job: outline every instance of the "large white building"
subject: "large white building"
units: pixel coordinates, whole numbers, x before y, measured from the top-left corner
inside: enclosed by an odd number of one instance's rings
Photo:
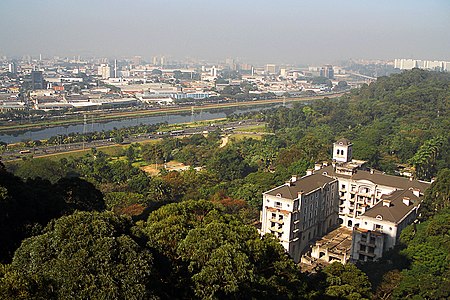
[[[337,180],[333,178],[319,174],[309,174],[298,179],[295,175],[285,184],[263,193],[263,208],[261,217],[262,225],[261,232],[264,234],[271,233],[279,238],[280,242],[295,261],[299,261],[302,253],[306,250],[308,245],[316,238],[324,235],[337,226],[338,186]]]
[[[450,71],[450,62],[442,61],[419,60],[411,59],[395,59],[394,62],[394,67],[403,70],[409,70],[414,68],[418,68],[430,70],[445,71]]]
[[[430,186],[430,182],[423,182],[410,178],[388,175],[378,171],[364,169],[365,162],[352,159],[352,143],[345,139],[340,139],[333,144],[333,164],[316,165],[315,170],[308,171],[307,175],[298,179],[294,177],[284,185],[263,193],[263,208],[261,218],[262,226],[261,230],[263,234],[272,233],[279,238],[281,244],[297,263],[302,254],[306,252],[315,240],[320,238],[339,225],[354,230],[351,257],[355,260],[361,259],[365,261],[377,259],[382,256],[383,251],[392,248],[396,243],[402,229],[414,221],[424,191]],[[347,260],[349,256],[344,255],[342,259]],[[324,249],[322,244],[318,249]]]
[[[107,64],[100,64],[102,65],[98,66],[97,73],[103,79],[108,79],[112,77],[114,77],[114,69],[112,68]]]
[[[383,195],[388,195],[396,191],[414,189],[422,193],[429,187],[430,183],[416,180],[410,178],[388,175],[376,170],[365,170],[362,165],[366,162],[352,159],[352,143],[345,139],[341,139],[333,144],[333,164],[324,167],[317,170],[320,174],[333,177],[339,180],[339,223],[347,227],[351,228],[360,226],[360,222],[359,217],[371,208],[381,201]]]
[[[415,220],[417,216],[417,211],[420,206],[421,198],[420,190],[411,189],[406,190],[399,190],[387,195],[383,196],[381,201],[361,216],[359,218],[359,226],[353,229],[351,257],[352,261],[371,261],[376,260],[381,257],[384,251],[391,249],[397,244],[401,231]]]

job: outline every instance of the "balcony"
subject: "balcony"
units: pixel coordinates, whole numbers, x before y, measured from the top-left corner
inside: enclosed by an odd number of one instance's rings
[[[370,241],[366,240],[362,240],[361,238],[360,244],[363,245],[374,247],[375,247],[375,241],[371,241],[369,240]]]
[[[271,227],[270,230],[272,232],[283,233],[283,228]]]
[[[270,218],[270,222],[272,222],[283,225],[284,224],[284,220],[281,220],[276,218],[272,218],[271,220]]]
[[[376,256],[375,253],[370,253],[363,251],[359,250],[358,253],[359,254],[366,255],[364,256],[374,257]]]

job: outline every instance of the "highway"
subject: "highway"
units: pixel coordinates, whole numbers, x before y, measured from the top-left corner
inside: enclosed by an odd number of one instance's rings
[[[34,148],[20,149],[12,151],[5,151],[0,156],[2,161],[9,161],[16,160],[31,156],[35,158],[48,156],[48,155],[64,153],[94,148],[99,148],[108,146],[119,145],[141,142],[156,139],[160,139],[169,136],[187,136],[197,134],[205,134],[219,129],[224,133],[229,133],[234,131],[244,133],[248,133],[238,130],[247,127],[260,125],[263,123],[252,120],[246,120],[244,121],[229,122],[227,123],[218,125],[212,124],[208,126],[191,127],[181,130],[162,132],[157,133],[136,135],[126,138],[121,144],[117,144],[114,140],[110,139],[99,140],[88,142],[84,142],[38,147]]]

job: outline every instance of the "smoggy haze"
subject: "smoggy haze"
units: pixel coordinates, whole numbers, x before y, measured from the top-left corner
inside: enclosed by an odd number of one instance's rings
[[[226,57],[234,57],[256,62],[295,63],[306,63],[323,62],[352,58],[371,58],[390,59],[401,57],[446,60],[450,60],[450,0],[420,1],[416,0],[374,1],[353,0],[333,1],[329,0],[307,1],[281,0],[277,1],[253,0],[249,1],[175,0],[158,1],[148,0],[117,1],[113,0],[79,0],[75,1],[61,0],[0,0],[0,55],[35,55],[41,53],[48,55],[89,55],[114,57],[140,55],[147,57],[159,54],[182,58],[187,56],[208,59],[218,59]]]

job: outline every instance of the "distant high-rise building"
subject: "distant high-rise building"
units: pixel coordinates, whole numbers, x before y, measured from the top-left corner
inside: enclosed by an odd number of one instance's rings
[[[16,74],[17,72],[17,65],[14,61],[10,63],[9,63],[8,67],[8,71],[13,74]]]
[[[166,61],[164,56],[163,55],[160,59],[160,65],[163,66],[165,65]]]
[[[277,66],[274,64],[266,64],[265,67],[265,73],[268,74],[276,74],[277,72]]]
[[[119,76],[118,66],[117,63],[117,59],[115,59],[114,62],[114,68],[113,72],[114,78],[118,78]]]
[[[210,75],[213,77],[217,77],[217,68],[214,66],[213,66],[210,71]]]
[[[155,55],[152,59],[152,64],[155,66],[159,65],[158,64],[158,57],[156,56]]]
[[[107,64],[101,64],[98,68],[98,72],[97,74],[103,79],[107,79],[114,76],[114,70]]]
[[[319,73],[321,77],[325,77],[329,79],[333,79],[334,77],[334,73],[333,66],[331,65],[325,65],[320,69]]]
[[[442,61],[419,60],[411,59],[395,59],[394,62],[394,67],[399,69],[402,70],[409,70],[414,68],[418,68],[430,70],[441,71],[450,71],[450,62]]]
[[[32,71],[31,74],[31,79],[32,89],[35,90],[40,89],[44,89],[44,80],[42,71]]]

